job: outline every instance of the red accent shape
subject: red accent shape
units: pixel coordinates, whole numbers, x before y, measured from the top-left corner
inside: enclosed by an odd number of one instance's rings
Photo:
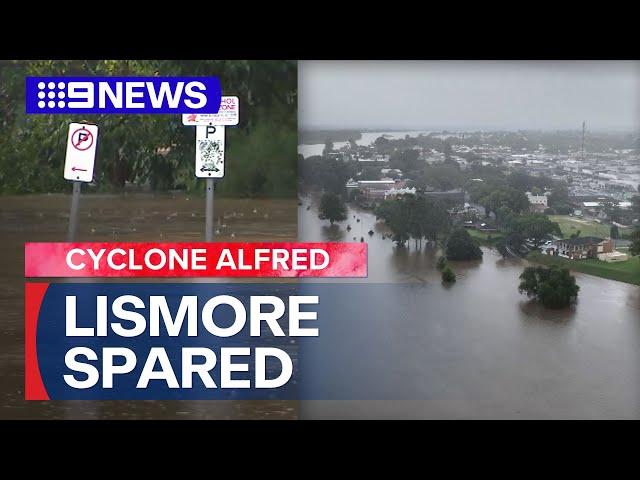
[[[25,400],[49,400],[49,397],[44,386],[40,373],[37,355],[36,338],[38,318],[41,305],[49,283],[25,283]]]
[[[276,277],[285,278],[308,277],[340,277],[355,278],[367,276],[367,243],[315,242],[303,243],[289,242],[222,242],[166,243],[144,242],[37,243],[29,242],[25,244],[25,277],[31,278],[42,277],[209,277]],[[310,258],[312,250],[320,249],[326,254],[328,261],[322,268],[312,268],[309,261],[294,265],[293,258],[298,252]],[[288,255],[286,264],[269,261],[256,261],[257,256],[263,255],[270,259],[276,254]],[[183,266],[176,262],[169,262],[172,252],[187,256],[187,265]],[[101,255],[96,268],[88,250]],[[200,257],[198,266],[190,261],[194,254]],[[150,264],[143,262],[149,253]],[[231,260],[225,264],[222,260]],[[113,263],[108,264],[109,257]],[[77,265],[77,270],[71,267]]]

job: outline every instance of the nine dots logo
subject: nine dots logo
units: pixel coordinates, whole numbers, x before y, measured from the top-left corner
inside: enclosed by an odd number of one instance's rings
[[[47,83],[43,82],[38,82],[38,99],[39,97],[38,106],[40,108],[45,108],[46,105],[49,108],[64,108],[66,104],[64,100],[66,95],[65,91],[66,87],[65,83],[61,81],[56,84],[56,83],[52,81]],[[56,103],[56,97],[58,100]]]

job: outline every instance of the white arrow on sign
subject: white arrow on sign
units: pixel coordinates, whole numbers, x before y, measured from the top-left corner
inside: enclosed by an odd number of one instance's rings
[[[225,126],[203,125],[196,126],[196,152],[195,173],[196,177],[203,178],[224,178]]]
[[[69,128],[64,171],[64,178],[71,181],[90,182],[93,180],[93,175],[98,133],[98,126],[90,124],[70,123]]]

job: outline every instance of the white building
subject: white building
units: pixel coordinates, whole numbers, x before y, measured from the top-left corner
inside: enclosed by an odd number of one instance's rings
[[[531,206],[536,210],[543,210],[547,208],[548,204],[548,199],[547,195],[535,195],[530,192],[526,192],[526,195]]]
[[[390,189],[385,192],[385,199],[393,198],[406,194],[410,194],[415,195],[416,193],[416,189],[415,187],[409,188],[405,187],[403,188],[392,188]]]

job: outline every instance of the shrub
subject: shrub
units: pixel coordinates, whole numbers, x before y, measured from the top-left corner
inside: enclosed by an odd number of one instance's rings
[[[442,272],[442,281],[445,283],[455,283],[456,281],[456,276],[452,269],[448,266],[446,266],[446,267]]]

